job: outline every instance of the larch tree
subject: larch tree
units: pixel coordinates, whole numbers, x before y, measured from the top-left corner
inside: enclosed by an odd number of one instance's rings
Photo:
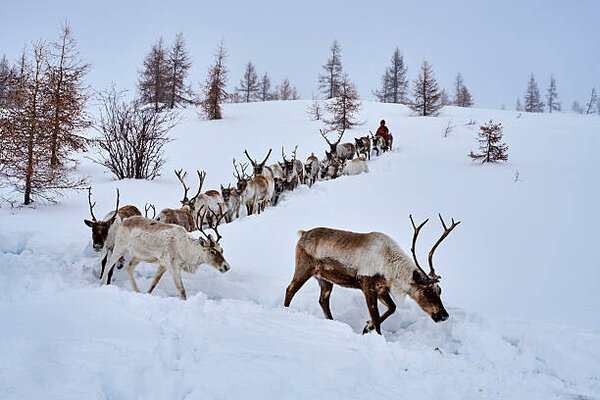
[[[551,75],[550,80],[550,85],[548,89],[546,97],[547,101],[548,112],[551,113],[555,111],[561,112],[561,104],[558,98],[558,94],[556,86],[556,82],[554,77],[555,76]]]
[[[574,101],[571,108],[573,112],[574,112],[578,114],[583,114],[584,112],[583,108],[582,107],[578,101]]]
[[[443,106],[441,100],[442,94],[431,67],[427,61],[424,61],[421,67],[418,78],[413,81],[413,99],[410,105],[410,108],[421,116],[434,116],[438,115],[439,111]]]
[[[273,93],[271,91],[271,82],[270,78],[266,72],[265,72],[261,78],[260,77],[259,86],[259,93],[258,93],[260,101],[267,101],[271,100],[275,97]]]
[[[13,82],[10,105],[0,116],[0,143],[3,149],[1,176],[16,190],[23,195],[23,204],[29,205],[36,197],[51,201],[65,189],[79,188],[84,184],[83,180],[70,178],[75,166],[64,163],[57,167],[51,167],[49,145],[52,133],[53,112],[48,69],[47,45],[41,41],[33,45],[33,58],[30,62],[23,53],[18,70],[18,75]]]
[[[454,97],[453,104],[460,107],[472,107],[474,104],[471,93],[470,92],[464,83],[464,81],[461,73],[458,73],[455,79],[454,90]]]
[[[296,100],[299,98],[297,90],[294,86],[293,87],[287,78],[277,87],[276,93],[277,91],[277,100]]]
[[[319,89],[326,99],[330,99],[338,96],[342,79],[343,79],[343,71],[341,57],[341,48],[336,39],[330,47],[331,56],[322,67],[323,73],[319,77]]]
[[[441,90],[440,101],[441,105],[444,106],[451,105],[452,103],[445,89],[442,88]]]
[[[538,86],[533,74],[531,74],[524,99],[524,111],[529,112],[542,113],[544,110],[544,104],[541,98]]]
[[[50,164],[52,168],[57,168],[61,164],[74,152],[82,150],[86,147],[87,140],[79,134],[83,130],[92,124],[85,112],[86,103],[89,98],[89,92],[83,81],[85,76],[90,69],[90,65],[81,60],[77,47],[77,41],[73,38],[69,25],[64,25],[59,40],[51,43],[47,73],[48,77],[47,92],[48,104],[50,115],[49,125],[50,133]]]
[[[373,93],[380,102],[389,103],[399,103],[406,104],[407,102],[408,89],[407,68],[404,62],[404,59],[398,48],[396,48],[391,59],[391,64],[385,71],[381,79],[381,88],[373,92]]]
[[[598,103],[598,98],[597,93],[595,87],[593,87],[590,95],[590,99],[588,103],[586,104],[586,108],[585,115],[594,114],[595,112],[600,113],[600,106]]]
[[[228,70],[225,63],[227,56],[226,51],[224,46],[224,42],[221,42],[217,51],[213,65],[209,68],[208,75],[203,86],[204,99],[200,103],[206,117],[208,120],[222,119],[222,115],[221,104],[229,98],[226,89],[228,74]]]
[[[191,60],[186,48],[182,32],[179,32],[176,36],[172,46],[168,54],[167,63],[167,67],[169,71],[169,75],[166,84],[166,92],[165,94],[168,106],[171,109],[179,106],[183,106],[192,103],[194,95],[190,85],[186,81],[190,69],[192,64]]]
[[[340,83],[338,96],[327,102],[324,107],[328,116],[321,118],[327,126],[327,131],[335,130],[341,133],[348,129],[360,124],[356,118],[362,106],[358,93],[355,86],[350,80],[347,74],[343,74]]]
[[[243,102],[250,102],[254,101],[260,97],[261,85],[255,67],[252,62],[248,62],[245,68],[243,77],[240,81],[239,86],[236,90],[239,94],[240,100]]]
[[[5,54],[0,59],[0,108],[7,105],[10,93],[9,88],[10,90],[11,81],[14,77],[15,74],[13,69],[10,65]]]
[[[170,105],[169,96],[169,83],[171,75],[169,68],[168,56],[164,44],[162,36],[152,47],[150,52],[144,60],[142,70],[138,73],[140,74],[138,82],[139,99],[142,104],[151,104],[156,112]]]
[[[503,129],[500,123],[495,124],[491,119],[489,122],[484,125],[480,126],[480,130],[478,134],[479,150],[478,152],[470,151],[469,156],[475,161],[481,161],[482,163],[491,162],[508,161],[508,146],[504,143],[502,143]]]

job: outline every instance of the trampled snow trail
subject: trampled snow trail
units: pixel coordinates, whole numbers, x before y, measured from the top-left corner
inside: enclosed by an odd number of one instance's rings
[[[38,205],[36,209],[0,209],[0,392],[1,399],[87,399],[356,398],[376,396],[383,398],[600,398],[600,340],[599,297],[593,295],[600,273],[600,258],[592,251],[600,219],[594,205],[598,196],[595,161],[600,154],[599,120],[570,115],[522,115],[501,111],[449,108],[441,118],[411,118],[404,107],[367,103],[362,117],[367,126],[347,133],[347,140],[365,133],[384,115],[395,135],[396,151],[373,160],[368,174],[325,182],[284,195],[280,204],[259,216],[246,217],[220,228],[225,255],[233,268],[224,275],[208,267],[183,277],[189,300],[180,301],[170,275],[165,275],[152,296],[133,293],[123,270],[115,273],[115,286],[98,288],[98,255],[91,250],[89,230],[81,221],[88,216],[86,192],[67,195],[59,205]],[[334,287],[331,306],[336,321],[325,321],[319,308],[317,283],[309,281],[297,294],[289,310],[282,307],[284,291],[292,275],[296,230],[324,226],[365,232],[375,230],[385,232],[408,250],[412,233],[407,214],[430,219],[416,247],[423,259],[441,230],[436,213],[463,221],[436,253],[436,269],[442,276],[443,299],[452,318],[437,325],[410,300],[383,324],[384,337],[360,334],[368,316],[361,292]],[[325,148],[316,123],[307,121],[305,101],[227,106],[225,121],[198,121],[192,112],[174,133],[177,139],[170,145],[165,175],[154,182],[114,181],[101,169],[84,161],[81,169],[91,175],[100,215],[114,205],[114,188],[120,187],[122,204],[155,204],[157,209],[177,206],[183,191],[171,171],[176,168],[207,170],[205,190],[232,181],[231,157],[242,160],[245,147],[254,157],[298,144],[301,157]],[[465,125],[471,118],[483,122],[491,118],[503,122],[511,162],[496,166],[473,165],[466,155],[475,145],[475,127]],[[141,288],[147,288],[157,266],[141,265],[136,278]],[[441,135],[449,117],[458,127],[448,139]],[[212,146],[202,146],[208,137]]]

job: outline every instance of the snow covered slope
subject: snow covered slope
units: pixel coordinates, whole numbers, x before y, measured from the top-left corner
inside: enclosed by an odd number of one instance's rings
[[[167,273],[152,296],[133,293],[123,270],[115,274],[115,286],[98,288],[99,261],[91,247],[89,230],[81,221],[88,216],[87,193],[71,193],[57,205],[39,205],[31,209],[0,208],[0,399],[226,399],[367,398],[554,398],[575,399],[600,398],[600,298],[595,287],[600,280],[600,257],[595,249],[600,216],[596,209],[600,192],[596,159],[600,156],[600,119],[571,115],[535,115],[493,110],[447,108],[439,118],[410,117],[405,107],[365,102],[362,127],[346,133],[347,140],[364,135],[384,117],[395,136],[395,151],[370,161],[370,173],[321,183],[286,194],[279,205],[258,216],[245,217],[221,228],[223,249],[232,269],[225,275],[207,267],[183,277],[189,300],[180,301],[171,278]],[[383,231],[409,250],[412,231],[407,215],[429,219],[416,246],[422,259],[442,231],[436,213],[463,221],[436,252],[436,270],[442,276],[443,300],[451,316],[448,321],[436,324],[410,300],[382,325],[384,336],[360,334],[368,315],[361,292],[335,287],[332,296],[333,322],[324,319],[318,304],[318,285],[310,280],[296,295],[289,310],[282,307],[284,291],[292,276],[296,230],[324,226],[360,231]],[[308,121],[306,101],[227,105],[223,121],[200,121],[192,110],[185,112],[185,120],[175,130],[163,176],[155,181],[115,181],[100,167],[84,160],[82,170],[91,177],[99,215],[112,209],[116,187],[120,188],[122,204],[155,204],[157,209],[178,206],[183,191],[171,170],[178,168],[207,170],[205,190],[233,181],[231,159],[244,160],[243,150],[260,159],[273,147],[273,162],[284,145],[289,153],[295,144],[303,160],[313,151],[321,157],[326,146],[318,133],[319,123]],[[466,154],[476,146],[477,125],[491,119],[503,123],[510,160],[504,165],[474,165]],[[157,266],[143,265],[137,269],[139,287],[147,288]],[[450,118],[457,127],[448,138],[441,135]]]

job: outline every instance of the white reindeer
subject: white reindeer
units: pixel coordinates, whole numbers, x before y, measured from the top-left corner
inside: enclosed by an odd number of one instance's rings
[[[368,173],[369,169],[367,161],[364,156],[362,156],[345,162],[342,168],[342,175],[358,175],[362,173]]]
[[[296,248],[294,276],[286,291],[284,305],[288,308],[295,293],[313,276],[318,280],[321,290],[319,302],[326,318],[333,319],[329,304],[330,295],[334,284],[346,287],[361,289],[364,294],[371,319],[364,328],[363,334],[373,329],[380,334],[381,323],[395,312],[396,306],[393,300],[402,301],[407,294],[436,322],[445,321],[449,316],[440,299],[441,290],[438,284],[440,279],[433,267],[433,253],[442,240],[461,222],[453,222],[449,229],[440,215],[440,219],[444,228],[444,233],[429,252],[429,275],[420,267],[415,252],[415,243],[420,230],[428,220],[416,227],[411,215],[410,219],[414,229],[411,251],[413,256],[412,261],[390,237],[380,232],[358,233],[327,228],[315,228],[308,231],[299,231],[299,238]],[[389,309],[380,317],[377,304],[378,299]]]
[[[202,230],[203,220],[198,224],[198,228],[205,237],[197,239],[189,235],[184,228],[178,225],[162,223],[142,217],[131,217],[122,222],[116,231],[115,245],[113,253],[105,271],[111,271],[118,259],[128,253],[132,256],[127,267],[127,271],[133,290],[140,291],[133,274],[136,267],[141,261],[158,264],[159,268],[147,292],[152,292],[165,272],[169,271],[172,275],[180,296],[183,300],[187,298],[181,275],[183,271],[194,273],[201,264],[208,264],[224,274],[231,268],[223,256],[223,251],[218,242],[221,238],[215,225],[212,227],[217,235],[216,241],[210,234],[206,235]],[[106,285],[108,272],[102,275],[101,283]]]

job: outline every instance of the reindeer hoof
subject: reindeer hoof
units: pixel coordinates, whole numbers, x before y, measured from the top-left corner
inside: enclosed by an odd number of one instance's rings
[[[366,334],[370,332],[375,329],[375,327],[372,323],[371,321],[367,321],[366,325],[363,330],[363,334]]]

